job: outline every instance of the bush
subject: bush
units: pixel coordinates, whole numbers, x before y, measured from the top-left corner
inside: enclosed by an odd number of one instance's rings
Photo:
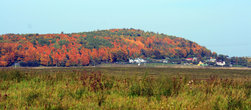
[[[26,75],[25,74],[20,72],[21,71],[15,70],[12,70],[8,71],[1,71],[0,74],[0,79],[3,80],[7,81],[10,80],[19,82],[23,80],[24,79],[26,79]]]
[[[20,66],[25,67],[35,67],[40,66],[40,63],[36,61],[30,61],[26,62],[20,62]]]
[[[82,95],[85,93],[85,89],[82,88],[77,90],[73,93],[70,93],[70,95],[74,98],[78,100],[81,99]],[[61,95],[59,96],[62,100],[62,98],[64,95],[65,94],[61,92]]]
[[[227,100],[228,101],[227,106],[228,104],[227,109],[230,110],[237,110],[235,109],[243,110],[244,107],[243,106],[242,102],[240,98],[234,98],[231,96],[229,96]]]
[[[134,96],[147,96],[149,97],[154,95],[154,88],[152,84],[152,83],[155,81],[146,75],[148,74],[145,74],[145,75],[141,81],[140,82],[136,82],[133,84],[132,85],[130,88],[130,90],[129,95]]]
[[[36,92],[33,92],[29,93],[29,94],[26,98],[26,100],[29,106],[33,104],[34,100],[38,98],[40,95],[40,94]]]

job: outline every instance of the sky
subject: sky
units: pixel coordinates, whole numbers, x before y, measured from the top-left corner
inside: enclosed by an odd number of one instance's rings
[[[79,32],[118,28],[132,28],[172,35],[193,41],[217,53],[232,56],[251,56],[251,0],[122,0],[124,1],[116,0],[0,0],[0,34],[15,33],[13,34],[34,33],[38,33],[42,34],[51,33],[58,33],[62,32],[66,33]]]

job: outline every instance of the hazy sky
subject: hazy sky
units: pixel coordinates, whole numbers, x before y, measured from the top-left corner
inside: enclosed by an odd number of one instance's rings
[[[87,31],[116,28],[133,28],[173,35],[197,42],[199,44],[208,48],[209,49],[218,53],[233,56],[251,56],[251,0],[125,0],[121,1],[117,0],[0,0],[0,34],[13,33],[59,33],[62,31],[66,33]]]

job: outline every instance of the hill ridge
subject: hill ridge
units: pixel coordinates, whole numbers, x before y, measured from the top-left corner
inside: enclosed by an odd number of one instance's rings
[[[134,29],[116,29],[100,30],[88,32],[69,33],[53,34],[10,34],[0,35],[0,66],[8,66],[12,65],[17,62],[20,62],[25,65],[34,66],[44,65],[45,66],[66,66],[89,65],[97,64],[103,62],[109,62],[128,61],[129,58],[136,58],[138,57],[146,59],[154,59],[177,58],[181,58],[196,57],[200,58],[205,57],[214,57],[216,53],[212,53],[209,49],[199,45],[195,42],[179,37],[162,34],[151,32],[146,32],[142,30],[138,29]]]

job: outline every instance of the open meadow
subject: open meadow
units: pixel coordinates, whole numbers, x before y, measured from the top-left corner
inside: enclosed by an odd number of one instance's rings
[[[251,70],[231,69],[190,68],[164,68],[142,67],[85,67],[81,68],[20,68],[16,69],[12,68],[0,68],[0,109],[56,109],[128,109],[167,109],[174,110],[172,109],[205,110],[210,109],[219,110],[224,109],[233,110],[231,109],[247,110],[251,110]]]

